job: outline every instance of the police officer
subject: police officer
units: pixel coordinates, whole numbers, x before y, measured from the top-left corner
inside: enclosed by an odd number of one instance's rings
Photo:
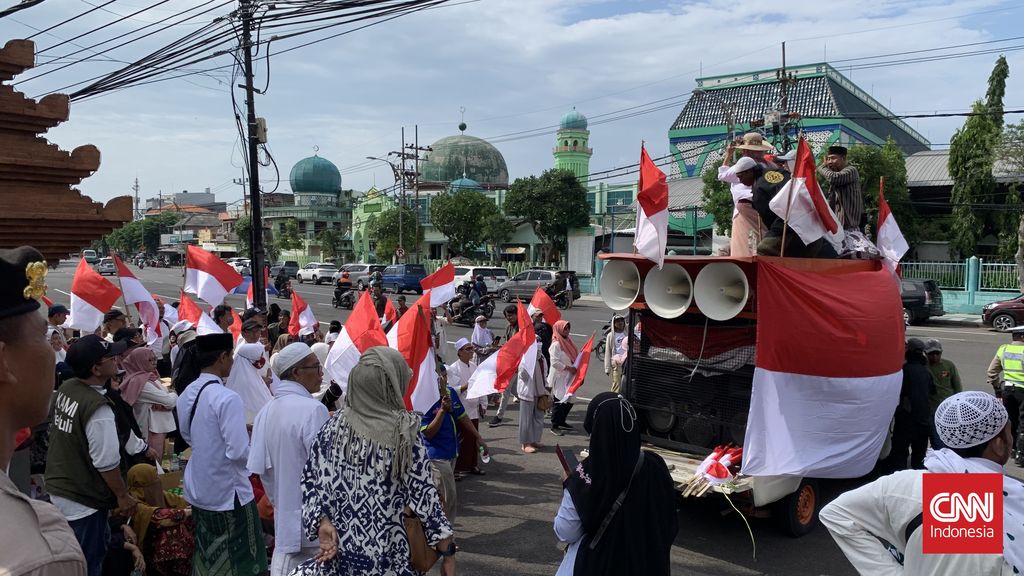
[[[1024,460],[1024,454],[1022,448],[1022,442],[1018,435],[1022,412],[1024,412],[1024,326],[1008,330],[1011,334],[1012,342],[1000,346],[990,364],[987,372],[988,382],[993,388],[996,397],[1001,398],[1007,410],[1015,443],[1014,457],[1019,466]]]

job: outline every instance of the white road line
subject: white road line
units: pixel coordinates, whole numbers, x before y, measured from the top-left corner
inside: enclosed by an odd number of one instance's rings
[[[68,292],[66,292],[59,289],[54,288],[55,291],[68,296],[70,297],[72,295]]]

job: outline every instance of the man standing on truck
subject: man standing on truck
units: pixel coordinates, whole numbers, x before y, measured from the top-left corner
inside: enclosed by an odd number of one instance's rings
[[[1000,346],[991,362],[987,371],[988,382],[993,388],[996,397],[1001,398],[1008,413],[1013,436],[1015,440],[1014,458],[1017,463],[1024,461],[1021,452],[1020,430],[1019,426],[1021,413],[1024,412],[1024,326],[1008,329],[1011,334],[1012,342]]]

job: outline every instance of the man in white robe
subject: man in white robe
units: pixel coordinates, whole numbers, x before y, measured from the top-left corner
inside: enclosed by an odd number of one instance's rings
[[[302,492],[301,475],[314,439],[322,426],[329,418],[328,409],[311,395],[321,388],[323,367],[310,347],[302,342],[288,345],[276,355],[272,368],[280,380],[275,389],[274,397],[259,413],[254,422],[248,469],[251,473],[259,475],[274,510],[275,550],[271,565],[271,576],[286,576],[301,563],[315,557],[319,551],[319,541],[308,542],[303,536],[302,523]]]

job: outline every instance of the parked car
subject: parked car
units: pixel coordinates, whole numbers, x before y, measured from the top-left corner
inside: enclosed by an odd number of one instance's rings
[[[983,323],[1000,331],[1005,331],[1020,325],[1024,323],[1024,294],[1011,299],[987,304],[983,307],[982,316]]]
[[[298,272],[299,268],[297,261],[285,261],[283,262],[278,262],[271,266],[270,273],[270,277],[276,277],[282,267],[283,267],[291,278],[295,278]]]
[[[483,276],[485,284],[489,293],[496,293],[499,285],[508,279],[508,272],[504,268],[484,267],[458,266],[454,268],[456,285],[461,285],[466,282],[473,283],[478,275]]]
[[[392,291],[399,294],[406,290],[413,291],[421,295],[423,291],[420,281],[427,276],[425,268],[422,264],[401,264],[386,267],[382,273],[383,279],[384,289]]]
[[[944,315],[942,292],[934,280],[927,280],[904,278],[900,283],[903,306],[904,321],[906,325],[925,323],[931,317]]]
[[[251,276],[251,263],[248,258],[240,257],[236,257],[225,260],[236,272],[243,276]]]
[[[117,275],[117,271],[116,267],[112,258],[106,257],[108,258],[101,258],[98,262],[95,269],[101,275]]]
[[[531,269],[520,273],[499,285],[497,291],[500,298],[507,303],[519,298],[529,301],[538,287],[545,288],[553,282],[558,273],[569,274],[572,283],[574,300],[580,298],[579,282],[574,271],[562,271],[535,269]]]
[[[332,281],[336,282],[343,270],[349,272],[349,279],[357,289],[362,290],[368,286],[370,281],[369,276],[376,272],[383,272],[386,267],[385,265],[375,265],[360,263],[355,263],[342,266],[332,277]]]
[[[324,281],[331,282],[334,274],[338,272],[338,268],[332,264],[316,262],[312,262],[304,266],[298,271],[296,276],[300,284],[306,281],[311,281],[315,284],[319,284]]]

